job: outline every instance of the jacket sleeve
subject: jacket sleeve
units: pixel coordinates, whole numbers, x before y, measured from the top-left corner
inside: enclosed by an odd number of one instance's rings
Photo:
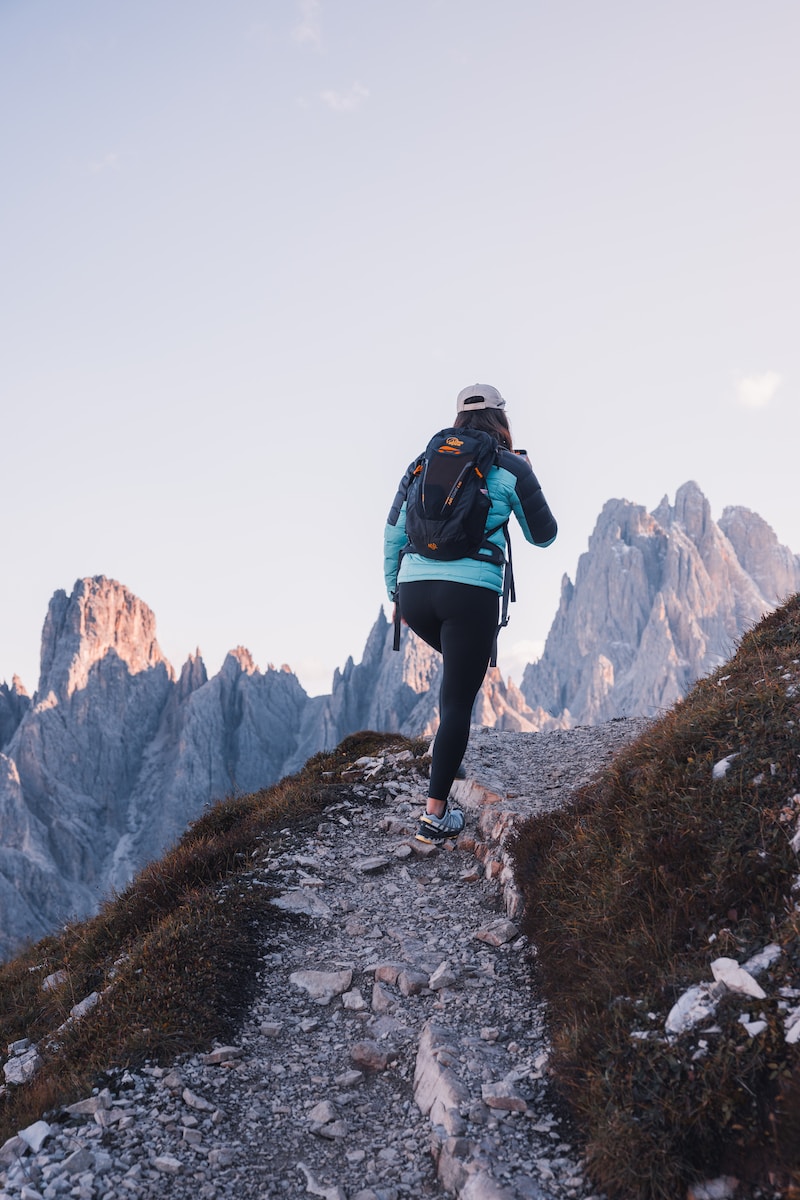
[[[527,460],[509,451],[501,451],[499,463],[504,469],[514,476],[515,483],[510,499],[512,509],[528,541],[540,547],[547,547],[555,540],[558,527],[555,519],[549,508],[537,478]]]
[[[388,516],[384,532],[384,575],[389,599],[394,601],[397,587],[397,577],[401,552],[407,541],[405,530],[407,492],[417,463],[415,461],[409,466],[400,483]]]

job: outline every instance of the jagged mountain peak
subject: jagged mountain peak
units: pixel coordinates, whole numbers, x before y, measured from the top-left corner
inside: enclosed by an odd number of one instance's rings
[[[41,668],[38,693],[40,699],[52,692],[58,699],[66,699],[85,687],[91,670],[111,653],[134,675],[161,666],[172,679],[173,669],[162,653],[157,641],[155,616],[147,605],[122,584],[101,575],[77,580],[69,597],[63,590],[56,591],[50,603],[42,634]]]
[[[226,674],[243,673],[251,676],[256,673],[257,667],[251,653],[246,647],[239,645],[227,653],[222,670]]]
[[[204,661],[198,648],[196,652],[188,657],[182,667],[178,681],[179,697],[184,698],[199,687],[203,686],[208,680],[208,676]]]
[[[712,523],[710,505],[704,494],[695,481],[688,481],[678,489],[673,510],[671,523],[676,523],[684,528],[688,536],[695,540],[702,538],[709,530]]]
[[[15,674],[12,677],[11,689],[17,696],[24,697],[28,697],[28,693],[19,675]]]
[[[565,576],[559,608],[540,660],[526,668],[521,686],[528,704],[570,724],[592,724],[621,715],[652,715],[681,697],[695,679],[713,669],[729,655],[741,634],[779,601],[800,588],[800,559],[780,544],[768,524],[745,508],[726,509],[719,524],[712,519],[710,504],[697,483],[689,480],[678,489],[672,506],[666,495],[653,512],[622,498],[606,502],[590,538],[588,551],[579,561],[574,584]]]

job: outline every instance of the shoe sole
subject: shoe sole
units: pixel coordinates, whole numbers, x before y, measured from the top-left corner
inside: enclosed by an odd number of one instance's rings
[[[415,839],[423,843],[436,845],[448,840],[456,838],[463,832],[463,827],[457,831],[449,831],[447,832],[431,829],[429,833],[420,827],[415,835]]]

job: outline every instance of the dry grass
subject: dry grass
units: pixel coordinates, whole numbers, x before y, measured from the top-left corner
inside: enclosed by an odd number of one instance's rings
[[[603,775],[576,795],[570,808],[528,822],[519,832],[513,850],[517,878],[526,900],[525,929],[538,951],[538,970],[552,1012],[555,1075],[587,1136],[592,1178],[611,1196],[655,1200],[684,1196],[690,1182],[724,1173],[740,1179],[742,1195],[790,1195],[800,1184],[800,1045],[787,1045],[783,1022],[787,1006],[778,989],[800,986],[800,918],[791,892],[800,868],[790,842],[800,817],[800,597],[795,597],[743,638],[735,657],[625,749]],[[710,962],[721,955],[743,961],[770,943],[780,944],[783,955],[760,981],[768,995],[765,1001],[729,994],[705,1026],[668,1040],[663,1021],[677,998],[691,985],[712,980]],[[743,1011],[767,1020],[766,1031],[752,1038],[738,1020]],[[726,777],[712,781],[713,764],[735,752]]]
[[[31,1082],[7,1089],[0,1101],[0,1143],[50,1109],[85,1096],[106,1070],[138,1065],[147,1060],[168,1061],[178,1053],[206,1048],[215,1039],[228,1040],[256,988],[268,931],[289,918],[269,905],[272,890],[251,884],[252,861],[279,838],[292,839],[318,823],[320,812],[342,794],[341,771],[362,755],[378,753],[390,746],[423,749],[396,736],[366,732],[348,737],[334,752],[314,756],[299,773],[254,794],[221,802],[209,808],[162,859],[145,867],[124,891],[107,902],[96,917],[67,926],[0,967],[0,1047],[26,1036],[36,1043],[44,1063]],[[94,991],[103,992],[102,1000],[88,1015],[57,1034],[75,1004]],[[42,979],[60,969],[66,972],[66,981],[53,991],[42,990]]]

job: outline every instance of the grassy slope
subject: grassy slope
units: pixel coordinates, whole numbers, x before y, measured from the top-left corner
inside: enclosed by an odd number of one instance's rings
[[[538,968],[552,1014],[555,1074],[587,1136],[592,1177],[609,1195],[655,1200],[684,1196],[689,1182],[728,1173],[741,1181],[741,1194],[800,1195],[800,1044],[786,1044],[785,1015],[800,999],[780,995],[780,988],[800,988],[800,920],[793,893],[800,867],[791,843],[800,821],[800,595],[745,635],[734,658],[654,724],[566,809],[528,822],[519,832],[513,851],[517,876],[526,900],[526,931],[538,950]],[[713,981],[710,963],[722,955],[742,962],[771,942],[782,946],[781,958],[760,978],[767,1000],[727,993],[714,1016],[689,1032],[667,1040],[663,1023],[673,1004],[690,985]],[[739,1021],[742,1012],[768,1022],[765,1031],[752,1038]],[[713,764],[735,752],[725,778],[712,779]]]
[[[27,1036],[37,1044],[44,1063],[32,1081],[6,1090],[0,1101],[0,1143],[50,1109],[83,1098],[107,1069],[140,1064],[147,1059],[168,1061],[178,1053],[207,1048],[215,1038],[228,1039],[255,990],[269,929],[287,918],[268,904],[274,893],[265,887],[252,888],[249,878],[252,862],[262,855],[265,840],[274,848],[277,838],[289,838],[317,824],[322,810],[340,796],[340,772],[361,755],[378,753],[389,745],[424,749],[395,735],[364,733],[347,738],[334,752],[314,756],[301,771],[267,790],[215,804],[191,826],[175,848],[140,872],[124,892],[107,902],[98,915],[46,938],[0,968],[0,1047]],[[102,1001],[87,1016],[53,1038],[75,1004],[94,991],[103,992]],[[55,990],[44,992],[41,981],[58,970],[66,971],[66,981]]]

